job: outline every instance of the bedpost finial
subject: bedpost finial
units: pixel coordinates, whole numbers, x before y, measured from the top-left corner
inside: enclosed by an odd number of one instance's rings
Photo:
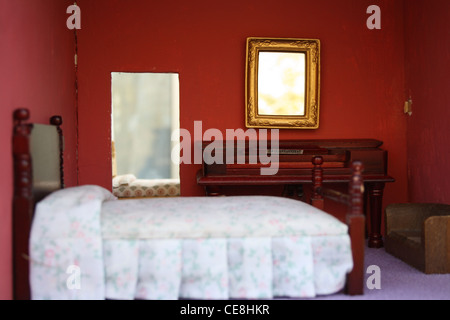
[[[353,169],[353,172],[358,175],[361,175],[363,170],[363,165],[361,161],[354,161],[352,165]]]
[[[29,119],[29,114],[30,116],[29,110],[25,108],[18,108],[20,109],[16,109],[13,114],[13,117],[15,121],[21,122],[25,121]]]
[[[62,117],[60,116],[55,115],[50,118],[50,123],[53,125],[57,126],[61,126],[62,124]]]
[[[322,209],[324,204],[323,201],[323,197],[320,192],[322,188],[323,178],[323,170],[321,166],[323,163],[323,157],[319,156],[314,156],[312,159],[312,163],[314,167],[312,170],[313,194],[311,198],[311,204],[316,207]]]
[[[323,163],[323,157],[321,156],[315,156],[312,161],[313,163],[313,165],[318,166],[322,165]]]

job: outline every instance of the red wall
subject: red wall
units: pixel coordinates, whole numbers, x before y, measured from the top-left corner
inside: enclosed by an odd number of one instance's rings
[[[79,65],[79,175],[80,183],[95,183],[111,188],[110,139],[110,108],[111,102],[110,73],[114,71],[159,72],[178,72],[180,76],[181,127],[193,131],[194,120],[203,120],[203,131],[209,128],[228,129],[245,128],[244,114],[245,40],[250,36],[316,38],[322,41],[320,128],[316,130],[285,130],[280,133],[280,139],[343,138],[373,138],[382,140],[389,153],[389,173],[397,179],[395,183],[386,187],[385,202],[405,201],[407,196],[406,165],[406,118],[403,112],[404,90],[403,1],[374,1],[381,7],[382,30],[369,30],[366,26],[367,8],[373,1],[352,0],[338,1],[331,0],[305,1],[298,0],[272,1],[265,0],[189,1],[180,0],[158,1],[135,0],[131,3],[120,0],[78,1],[82,11],[82,29],[78,35]],[[201,195],[204,191],[196,185],[195,175],[199,165],[181,165],[181,195]]]
[[[11,152],[12,116],[13,110],[20,107],[29,109],[31,114],[30,122],[47,123],[52,115],[62,115],[64,123],[63,127],[66,145],[65,161],[67,186],[76,184],[76,139],[75,92],[74,88],[75,76],[73,64],[74,42],[74,33],[66,28],[66,8],[73,1],[49,0],[0,0],[0,95],[1,99],[0,114],[0,143],[3,152],[0,159],[0,228],[0,299],[8,299],[12,297],[11,234],[11,209],[13,182],[12,172],[13,166]]]
[[[408,120],[407,126],[408,130],[408,166],[409,194],[411,202],[437,202],[450,204],[450,124],[450,82],[449,78],[450,66],[450,25],[450,2],[446,0],[418,1],[405,1],[406,69],[406,89],[412,100],[412,115]]]
[[[449,116],[448,68],[444,65],[449,59],[449,4],[447,0],[417,1],[321,0],[315,1],[285,0],[169,1],[78,0],[82,13],[82,29],[78,31],[79,69],[79,112],[77,116],[73,55],[75,48],[73,32],[66,28],[66,8],[73,3],[68,0],[0,0],[0,43],[3,48],[0,52],[1,144],[7,150],[11,149],[12,111],[20,106],[30,109],[32,122],[47,122],[50,115],[59,114],[63,116],[66,147],[65,152],[65,170],[67,186],[90,183],[111,187],[110,136],[110,72],[115,71],[158,72],[176,72],[180,73],[181,127],[192,131],[194,120],[203,120],[203,131],[209,128],[228,129],[244,128],[244,93],[245,39],[250,36],[318,38],[322,42],[321,103],[320,128],[316,130],[283,130],[280,134],[281,139],[360,138],[381,139],[389,153],[389,172],[397,180],[385,189],[385,203],[410,201],[449,202],[449,144],[447,120]],[[0,159],[1,184],[0,213],[0,299],[11,298],[11,228],[12,158],[7,151]],[[181,186],[183,195],[200,195],[204,192],[194,182],[199,165],[181,165]],[[382,30],[368,30],[366,8],[373,4],[381,6]],[[403,102],[410,94],[413,100],[413,114],[410,118],[402,113]]]
[[[94,183],[110,188],[111,182],[110,143],[110,72],[115,71],[160,72],[176,72],[180,74],[181,98],[181,127],[192,131],[194,120],[203,120],[203,131],[209,128],[228,129],[244,128],[244,92],[245,38],[250,36],[319,38],[322,44],[321,109],[320,128],[314,131],[283,130],[280,134],[281,139],[339,138],[376,138],[384,141],[384,146],[389,152],[389,173],[397,179],[385,189],[385,203],[410,201],[449,202],[449,133],[446,121],[449,117],[448,69],[445,64],[449,59],[449,33],[450,9],[448,0],[410,1],[320,0],[316,1],[288,0],[274,2],[269,0],[185,1],[109,0],[77,1],[82,11],[82,30],[78,31],[79,47],[79,112],[77,116],[73,55],[75,48],[74,33],[66,28],[66,8],[73,3],[69,0],[0,0],[0,94],[2,105],[0,109],[0,141],[5,150],[11,150],[12,112],[15,108],[24,107],[31,110],[31,121],[44,123],[54,114],[63,115],[65,140],[65,172],[67,185]],[[0,156],[1,191],[0,208],[0,299],[11,299],[11,229],[12,161],[9,151]],[[182,195],[202,195],[202,191],[194,181],[199,165],[181,165]],[[381,6],[382,30],[368,30],[366,8],[373,4]],[[403,102],[410,94],[413,101],[413,114],[410,118],[402,113]],[[407,179],[411,182],[408,194]]]

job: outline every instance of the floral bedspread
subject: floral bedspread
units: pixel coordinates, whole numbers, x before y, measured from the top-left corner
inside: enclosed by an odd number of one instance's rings
[[[97,186],[80,186],[57,191],[39,203],[36,209],[30,240],[30,280],[33,299],[177,299],[182,298],[205,299],[296,297],[313,297],[317,295],[335,293],[343,288],[347,274],[353,266],[347,226],[331,216],[302,202],[285,198],[256,196],[224,197],[191,197],[118,200],[108,191]]]

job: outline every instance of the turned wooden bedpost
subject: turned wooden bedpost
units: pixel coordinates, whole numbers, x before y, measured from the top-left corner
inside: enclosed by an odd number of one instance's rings
[[[351,199],[351,214],[356,215],[363,215],[363,211],[364,201],[363,203],[364,185],[362,177],[363,164],[359,161],[354,161],[352,168],[353,172],[351,184],[350,182],[349,187],[349,192]]]
[[[322,210],[324,209],[324,199],[321,193],[320,192],[321,187],[322,189],[323,179],[323,170],[322,166],[323,162],[323,158],[320,156],[316,156],[312,158],[313,167],[313,194],[311,199],[311,203],[313,206]]]
[[[365,217],[363,213],[363,201],[364,185],[362,177],[363,166],[361,162],[355,161],[353,164],[353,172],[349,187],[349,197],[350,195],[349,211],[346,218],[351,240],[352,253],[354,264],[353,269],[348,275],[346,291],[349,295],[364,294],[364,258],[365,236]]]
[[[13,129],[13,139],[12,143],[13,153],[14,180],[13,209],[12,219],[13,225],[13,299],[27,300],[30,299],[29,284],[28,276],[29,272],[28,249],[28,236],[30,232],[33,209],[32,176],[32,169],[31,156],[29,152],[29,137],[32,129],[32,125],[25,122],[29,119],[29,111],[26,109],[17,109],[13,115],[14,124]]]

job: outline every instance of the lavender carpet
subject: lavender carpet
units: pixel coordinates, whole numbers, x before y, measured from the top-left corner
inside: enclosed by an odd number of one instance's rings
[[[317,297],[316,300],[450,300],[450,274],[435,274],[427,275],[389,254],[382,248],[380,249],[366,248],[365,255],[365,270],[372,265],[378,266],[380,271],[380,279],[381,289],[368,289],[366,284],[364,295],[354,296],[349,296],[342,293],[326,296]],[[374,273],[370,272],[365,274],[365,285],[367,280]]]

